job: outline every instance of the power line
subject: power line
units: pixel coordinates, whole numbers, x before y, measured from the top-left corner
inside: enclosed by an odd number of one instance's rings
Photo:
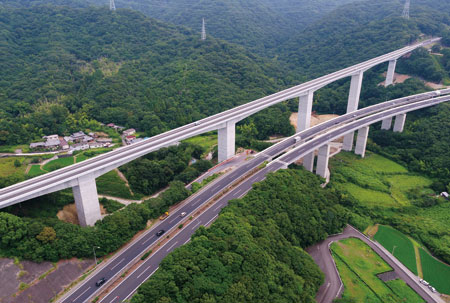
[[[409,19],[410,17],[410,0],[406,0],[404,8],[402,13],[402,17],[406,19]]]
[[[206,40],[206,29],[205,24],[205,20],[203,17],[202,22],[202,27],[201,40]]]

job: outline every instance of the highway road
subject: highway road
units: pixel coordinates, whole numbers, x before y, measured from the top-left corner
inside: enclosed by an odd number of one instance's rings
[[[418,278],[412,273],[394,257],[388,252],[378,243],[371,241],[367,237],[351,226],[347,226],[344,230],[342,234],[334,235],[329,237],[325,240],[308,248],[307,251],[325,274],[325,282],[320,288],[315,300],[319,303],[331,303],[336,297],[342,293],[343,289],[341,286],[341,282],[328,246],[333,242],[351,237],[360,239],[367,244],[396,271],[399,277],[403,280],[423,298],[428,302],[444,302],[438,296],[434,294],[427,288],[418,282]]]
[[[175,248],[184,244],[200,225],[204,225],[213,220],[223,207],[227,205],[229,200],[240,197],[250,190],[253,183],[263,180],[267,173],[283,168],[285,163],[290,164],[329,141],[361,127],[375,122],[385,118],[389,115],[393,115],[445,102],[450,100],[450,95],[423,100],[425,94],[415,95],[366,108],[357,111],[331,120],[299,133],[257,154],[255,158],[240,166],[235,170],[219,178],[190,199],[178,210],[119,254],[105,266],[91,276],[77,289],[60,302],[83,302],[95,294],[98,289],[95,285],[96,281],[103,277],[110,279],[118,273],[130,262],[144,253],[153,244],[158,240],[154,232],[160,229],[169,230],[176,227],[182,219],[179,214],[185,211],[189,217],[196,209],[251,170],[257,167],[262,163],[280,154],[296,144],[294,137],[299,135],[307,141],[281,156],[254,175],[244,181],[217,201],[209,210],[201,215],[193,226],[183,229],[181,233],[173,237],[166,246],[168,249],[162,249],[151,255],[139,269],[128,277],[101,302],[110,302],[117,297],[122,300],[130,295],[142,282],[146,280],[156,268],[162,258]],[[396,107],[382,112],[377,112],[385,106]],[[428,93],[428,98],[436,95]],[[327,129],[331,129],[326,133],[322,133]],[[415,103],[410,103],[412,99]]]
[[[153,137],[138,143],[117,149],[108,153],[86,160],[80,163],[45,174],[0,190],[0,207],[4,207],[47,193],[74,186],[80,176],[94,174],[96,177],[130,161],[140,157],[148,153],[196,135],[223,127],[229,121],[237,122],[265,108],[278,103],[304,94],[311,90],[315,90],[335,81],[355,74],[360,71],[364,71],[374,66],[390,60],[394,60],[415,49],[440,39],[435,38],[410,46],[395,51],[333,73],[248,103],[167,132]]]

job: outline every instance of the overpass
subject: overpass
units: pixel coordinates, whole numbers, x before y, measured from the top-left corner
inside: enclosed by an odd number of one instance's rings
[[[73,191],[79,220],[81,225],[94,225],[97,220],[101,218],[95,179],[103,174],[146,154],[177,143],[182,140],[207,132],[218,130],[219,161],[223,161],[233,156],[235,151],[235,124],[251,115],[275,104],[294,98],[299,98],[299,111],[297,124],[299,132],[310,127],[313,96],[315,91],[333,82],[351,76],[351,83],[347,108],[348,113],[357,110],[364,72],[369,69],[384,62],[389,62],[386,80],[386,85],[392,84],[397,59],[413,50],[440,40],[440,38],[434,38],[392,52],[293,87],[223,112],[150,138],[141,142],[114,150],[110,152],[29,180],[22,182],[0,190],[0,209],[29,199],[71,187]],[[351,150],[353,146],[353,132],[349,131],[345,136],[343,150]],[[394,130],[400,130],[406,117],[403,113],[395,122]],[[392,118],[387,117],[383,123],[385,129],[389,129]],[[311,164],[314,156],[312,152],[304,157],[306,162]]]
[[[206,226],[216,218],[221,209],[226,206],[229,200],[241,197],[252,188],[253,184],[264,179],[267,174],[287,167],[291,163],[311,153],[315,150],[328,149],[327,145],[332,140],[354,131],[363,129],[374,123],[404,114],[411,111],[450,101],[450,88],[439,92],[431,92],[402,98],[378,104],[349,113],[302,131],[280,142],[257,154],[254,158],[238,167],[233,171],[220,177],[192,196],[169,216],[166,220],[157,223],[155,227],[148,231],[110,259],[101,265],[99,269],[88,277],[85,281],[62,298],[59,302],[86,302],[104,289],[95,287],[95,282],[104,276],[114,284],[113,277],[124,272],[129,264],[138,259],[158,242],[159,238],[155,236],[155,230],[164,229],[169,233],[183,223],[187,226],[174,236],[163,246],[157,249],[135,270],[127,275],[125,279],[114,287],[100,302],[120,302],[130,297],[138,287],[154,273],[162,259],[173,250],[187,242],[198,227],[202,225]],[[409,279],[405,281],[412,287],[428,302],[439,302],[432,294],[420,289],[417,281]],[[327,172],[328,154],[319,152],[316,173]],[[198,210],[226,188],[232,188],[202,213],[198,214]],[[236,181],[266,161],[270,161],[267,166],[248,178],[241,181]],[[193,216],[193,220],[184,222],[179,214],[186,211],[188,217]],[[360,143],[354,151],[363,155],[365,151]],[[298,141],[296,137],[301,137],[302,141]]]

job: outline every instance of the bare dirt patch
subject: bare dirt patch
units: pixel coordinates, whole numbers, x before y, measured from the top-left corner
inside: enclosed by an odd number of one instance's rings
[[[57,213],[58,220],[59,219],[62,221],[78,225],[79,224],[76,207],[75,203],[74,203],[63,206],[65,207]],[[107,213],[106,209],[100,203],[100,210],[102,215],[106,215]]]
[[[317,115],[313,114],[311,117],[311,127],[322,123],[332,119],[338,117],[338,115],[332,114]],[[291,125],[295,127],[297,131],[297,123],[298,113],[294,113],[296,112],[292,113],[290,117],[290,121]]]

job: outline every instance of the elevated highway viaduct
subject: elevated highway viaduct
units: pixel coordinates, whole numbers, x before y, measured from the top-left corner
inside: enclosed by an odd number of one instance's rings
[[[333,82],[351,76],[351,83],[348,101],[347,112],[357,111],[364,72],[369,69],[384,62],[389,62],[386,84],[392,83],[396,62],[398,58],[418,48],[440,40],[440,38],[433,38],[395,51],[307,82],[209,117],[150,138],[141,142],[114,150],[110,152],[29,180],[22,182],[0,190],[0,209],[36,197],[67,188],[73,188],[79,221],[81,225],[94,225],[97,220],[101,218],[95,179],[111,170],[138,158],[146,154],[177,143],[182,140],[214,130],[218,130],[219,161],[225,160],[233,156],[235,151],[235,124],[239,121],[272,105],[294,98],[299,98],[298,130],[306,130],[310,125],[312,104],[314,92],[319,89]],[[353,143],[353,132],[345,134],[343,149],[351,151]],[[385,128],[389,126],[390,120],[386,117]],[[395,120],[404,120],[406,116],[402,116]],[[398,130],[400,126],[394,126]],[[310,153],[308,160],[312,158]]]
[[[214,220],[222,208],[226,206],[229,200],[241,197],[252,188],[252,184],[263,180],[267,174],[285,168],[290,164],[319,149],[316,173],[320,174],[327,171],[328,159],[328,153],[319,151],[328,150],[329,142],[346,134],[358,131],[357,142],[355,152],[364,157],[365,146],[362,142],[367,138],[367,127],[372,124],[390,118],[399,116],[408,112],[450,101],[450,89],[439,92],[431,92],[402,98],[375,105],[346,114],[300,132],[282,141],[259,153],[253,159],[238,167],[233,171],[219,178],[202,190],[194,195],[190,199],[155,228],[169,231],[177,228],[183,219],[178,215],[182,212],[187,212],[187,217],[194,216],[194,220],[178,234],[174,236],[162,247],[156,251],[142,264],[104,297],[100,302],[120,302],[130,297],[140,284],[149,278],[158,267],[161,260],[171,251],[187,242],[198,227],[202,225],[207,225]],[[102,277],[109,279],[122,272],[127,264],[140,256],[158,241],[154,229],[148,232],[131,244],[80,285],[59,302],[84,302],[96,295],[102,290],[95,287],[95,282]],[[234,184],[234,186],[203,213],[197,216],[197,210],[224,189],[229,188]],[[265,161],[269,162],[267,166],[251,176],[241,181],[236,185],[236,180],[252,171]],[[417,291],[427,302],[441,302],[419,287]],[[410,279],[406,281],[411,287],[419,282]],[[299,142],[295,137],[302,137]],[[358,134],[363,131],[364,137]]]

